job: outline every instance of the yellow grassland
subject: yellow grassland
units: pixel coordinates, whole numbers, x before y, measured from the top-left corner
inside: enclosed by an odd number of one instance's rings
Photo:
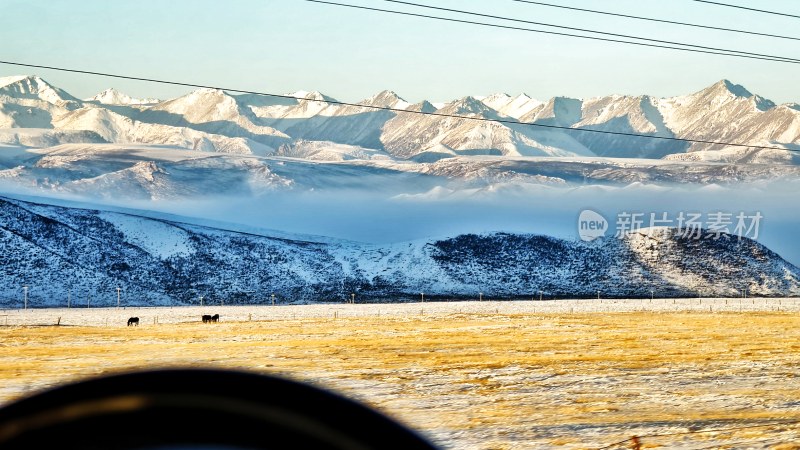
[[[400,419],[448,448],[516,448],[547,447],[596,448],[640,434],[645,448],[682,445],[728,448],[787,448],[800,438],[800,405],[800,314],[781,312],[717,313],[679,312],[630,312],[574,314],[451,314],[435,316],[332,318],[157,325],[145,324],[139,327],[76,327],[72,326],[0,327],[0,402],[7,402],[31,392],[76,379],[132,369],[179,366],[233,368],[283,375],[335,389]]]

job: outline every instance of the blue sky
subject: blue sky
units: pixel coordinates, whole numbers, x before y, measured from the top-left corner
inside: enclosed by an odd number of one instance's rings
[[[715,56],[597,42],[338,8],[299,0],[173,0],[168,2],[151,0],[124,1],[79,0],[17,1],[0,0],[0,59],[279,93],[301,90],[318,90],[345,101],[357,101],[384,89],[391,89],[410,101],[443,101],[467,95],[487,95],[495,92],[524,93],[543,100],[556,95],[587,97],[616,93],[667,96],[691,93],[725,77],[777,102],[800,101],[797,83],[800,65]],[[605,17],[502,0],[418,0],[423,3],[518,18],[635,35],[788,56],[800,55],[800,41],[778,40]],[[798,36],[800,20],[707,5],[689,0],[615,0],[611,1],[551,0],[558,4]],[[81,98],[112,86],[135,96],[175,97],[188,89],[0,65],[0,76],[35,73]],[[790,0],[728,1],[800,15],[800,2]],[[404,10],[412,8],[376,0],[341,0],[346,3]]]

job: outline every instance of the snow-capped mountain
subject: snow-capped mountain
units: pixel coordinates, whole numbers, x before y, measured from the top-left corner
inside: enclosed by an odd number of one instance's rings
[[[342,105],[317,91],[300,91],[275,98],[250,94],[233,96],[215,89],[200,89],[173,100],[134,99],[111,88],[83,102],[35,75],[0,78],[0,128],[31,128],[93,131],[113,143],[171,143],[187,148],[197,148],[195,140],[201,137],[211,141],[227,138],[245,139],[243,151],[253,142],[273,150],[298,140],[353,145],[390,154],[401,159],[413,158],[443,145],[457,154],[564,156],[596,156],[656,158],[699,151],[731,149],[717,145],[538,127],[536,125],[709,141],[726,141],[791,149],[800,142],[800,109],[795,104],[777,105],[726,79],[690,95],[667,98],[614,95],[582,100],[561,96],[542,102],[525,95],[496,94],[483,98],[467,97],[436,107],[426,101],[411,105],[393,91],[383,91],[354,105]],[[121,120],[110,112],[142,125],[173,127],[122,133],[116,131]],[[186,129],[207,134],[186,139],[165,136],[186,134]],[[79,124],[66,115],[85,108],[92,114],[83,113]],[[498,119],[526,122],[534,126],[493,122]],[[753,154],[742,156],[743,163],[752,159]],[[252,153],[262,154],[266,149],[258,147]],[[479,121],[449,115],[487,119]],[[415,114],[438,112],[438,116]],[[220,151],[218,145],[205,150]],[[726,155],[729,162],[736,154]]]
[[[594,296],[599,289],[607,297],[649,296],[651,288],[663,296],[711,295],[734,296],[746,287],[753,295],[780,296],[800,294],[800,270],[754,241],[724,235],[719,240],[682,238],[671,229],[646,229],[619,239],[611,238],[589,244],[543,236],[500,233],[459,235],[453,238],[378,245],[226,230],[171,220],[149,218],[125,213],[59,207],[0,198],[0,251],[4,256],[3,275],[0,279],[0,305],[6,308],[18,306],[21,286],[28,285],[30,306],[61,306],[68,294],[97,306],[114,304],[116,286],[123,288],[128,304],[157,305],[194,302],[202,294],[209,302],[242,303],[266,303],[273,292],[281,302],[342,301],[354,292],[360,300],[390,301],[417,298],[419,291],[438,298],[474,298],[478,291],[494,298],[527,298],[540,289],[550,297]],[[143,168],[151,176],[159,171],[156,167]]]
[[[51,104],[69,107],[80,101],[61,89],[54,87],[38,76],[16,76],[14,77],[6,77],[0,78],[0,97],[8,97],[9,99],[30,100],[37,100],[46,102]]]
[[[146,98],[144,99],[134,98],[113,88],[109,88],[90,98],[85,99],[86,102],[95,102],[100,104],[113,105],[126,105],[130,106],[141,105],[153,105],[161,102],[161,100],[154,98]]]
[[[0,128],[52,128],[52,118],[73,109],[80,107],[80,101],[64,91],[49,84],[38,76],[0,77]]]
[[[32,187],[86,193],[102,186],[101,196],[124,194],[131,178],[114,172],[132,169],[141,161],[119,156],[128,149],[162,169],[152,177],[134,178],[143,188],[129,191],[155,198],[171,197],[178,192],[202,192],[207,184],[191,185],[187,180],[200,181],[200,177],[169,166],[182,163],[161,161],[158,153],[182,149],[195,153],[185,161],[211,154],[250,155],[266,158],[256,165],[281,172],[279,186],[320,188],[305,171],[309,167],[339,173],[347,179],[335,182],[338,187],[364,173],[395,174],[401,179],[440,179],[485,183],[703,183],[719,183],[796,178],[800,152],[800,108],[796,104],[776,105],[725,79],[691,95],[663,99],[650,96],[608,96],[583,100],[560,96],[542,102],[523,95],[497,94],[482,98],[466,97],[436,106],[426,100],[412,105],[393,91],[383,91],[354,105],[345,105],[317,91],[300,91],[282,96],[232,95],[216,89],[198,89],[178,98],[154,103],[134,99],[111,88],[85,102],[35,76],[0,78],[0,146],[0,178]],[[98,144],[97,151],[83,145],[82,170],[74,171],[69,163],[42,169],[65,148],[48,149],[63,144]],[[618,135],[613,132],[685,139],[743,142],[777,148],[748,148]],[[218,170],[234,170],[230,178],[241,180],[238,164],[220,164]],[[282,161],[287,158],[315,162],[312,166]]]

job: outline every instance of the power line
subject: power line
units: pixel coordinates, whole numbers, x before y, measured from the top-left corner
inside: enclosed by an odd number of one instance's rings
[[[692,27],[720,31],[731,32],[759,36],[800,41],[800,37],[796,37],[757,32],[752,31],[720,27],[662,19],[610,12],[597,10],[587,9],[555,4],[526,0],[510,0],[516,2],[575,11],[611,16],[676,25]]]
[[[666,45],[662,45],[649,43],[628,41],[594,36],[589,36],[553,31],[549,31],[496,24],[444,17],[415,13],[362,6],[319,0],[303,0],[309,2],[356,9],[431,19],[459,23],[483,26],[504,29],[539,33],[571,37],[607,42],[622,43],[647,47],[669,49],[697,53],[720,55],[751,59],[781,62],[796,64],[800,63],[800,61],[782,57],[770,57],[754,56],[737,53],[728,53],[716,51],[677,47]]]
[[[398,0],[383,0],[387,2],[401,4],[416,7],[456,13],[501,20],[556,28],[616,37],[620,38],[633,39],[663,44],[676,45],[687,47],[747,55],[772,58],[790,61],[800,64],[800,60],[792,58],[772,55],[740,51],[721,48],[690,44],[679,42],[662,40],[630,35],[606,32],[594,30],[539,22],[480,13],[448,8],[427,5]]]
[[[220,90],[230,92],[321,103],[411,114],[460,119],[502,124],[524,126],[579,132],[644,138],[687,143],[695,143],[757,149],[791,150],[781,147],[705,140],[651,135],[584,128],[573,128],[565,126],[551,125],[532,122],[522,122],[515,120],[469,116],[432,112],[409,110],[398,108],[363,104],[327,99],[320,100],[281,94],[276,94],[240,89],[149,78],[115,74],[93,71],[0,60],[0,64],[31,68],[42,69],[121,79],[195,88]]]
[[[729,7],[763,13],[796,18],[800,18],[800,15],[796,15],[779,12],[774,11],[764,10],[737,5],[705,0],[694,0],[692,1],[703,3],[711,4],[719,6]]]

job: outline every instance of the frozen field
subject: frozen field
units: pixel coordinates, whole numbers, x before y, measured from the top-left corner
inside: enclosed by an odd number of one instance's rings
[[[0,403],[71,380],[129,369],[179,366],[235,368],[279,374],[334,389],[373,406],[423,432],[446,449],[632,448],[631,436],[639,436],[644,448],[793,448],[800,439],[800,304],[797,299],[693,299],[416,303],[411,304],[256,306],[216,306],[167,308],[8,310],[0,313]],[[219,324],[200,324],[200,315],[219,313]],[[124,326],[131,315],[142,319],[139,327]]]
[[[712,312],[791,311],[800,312],[800,298],[707,298],[647,299],[599,299],[510,301],[479,301],[349,304],[260,305],[256,306],[207,305],[203,306],[94,308],[78,305],[71,308],[15,309],[0,309],[0,326],[31,325],[126,326],[128,317],[139,316],[141,325],[167,324],[198,322],[203,314],[220,314],[222,321],[262,321],[295,319],[400,316],[470,314],[505,314],[628,312],[644,311],[663,312]]]

